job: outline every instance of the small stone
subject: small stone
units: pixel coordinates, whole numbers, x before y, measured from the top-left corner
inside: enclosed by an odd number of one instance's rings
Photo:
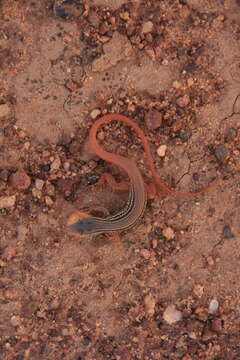
[[[53,201],[50,196],[45,196],[45,202],[47,206],[52,206],[54,202]]]
[[[146,34],[151,32],[153,29],[153,23],[150,21],[145,22],[142,26],[142,34]]]
[[[70,167],[70,163],[68,162],[64,162],[63,167],[65,171],[69,171]]]
[[[167,149],[167,146],[166,145],[162,145],[157,149],[157,153],[159,157],[164,157]]]
[[[45,189],[46,187],[46,191],[47,195],[52,196],[55,194],[55,188],[53,184],[49,183],[47,183]]]
[[[219,306],[219,302],[215,299],[212,299],[209,305],[209,313],[211,314],[215,314],[218,310]]]
[[[214,332],[212,331],[207,327],[206,327],[203,332],[202,335],[202,339],[203,341],[207,341],[211,339],[215,336]]]
[[[9,173],[7,169],[3,169],[0,173],[0,179],[5,182],[8,180]]]
[[[19,137],[23,138],[27,136],[27,134],[22,130],[20,130],[18,136],[19,134]]]
[[[92,119],[96,119],[101,113],[102,112],[98,109],[95,109],[91,111],[90,115]]]
[[[105,135],[103,131],[99,131],[97,135],[98,140],[103,141],[105,139]]]
[[[15,195],[11,195],[13,196],[0,197],[0,209],[5,208],[9,208],[14,207],[16,201],[16,197]]]
[[[151,255],[149,250],[148,249],[144,249],[144,248],[140,250],[140,254],[146,259],[149,259]]]
[[[164,237],[168,240],[170,240],[174,238],[175,236],[175,234],[172,228],[168,227],[164,229],[163,232],[162,231]]]
[[[40,199],[42,195],[42,192],[36,188],[34,188],[33,187],[32,192],[33,197],[34,197],[38,199]]]
[[[29,188],[31,184],[31,182],[30,178],[24,170],[18,170],[18,171],[10,176],[9,181],[10,185],[16,189],[20,191],[23,191]]]
[[[209,266],[213,266],[214,264],[214,260],[212,256],[208,256],[207,259],[206,259]]]
[[[185,142],[191,137],[191,132],[187,130],[181,129],[179,133],[179,136],[182,141]]]
[[[148,294],[145,298],[144,300],[146,311],[147,312],[149,316],[153,316],[155,312],[156,300],[156,299],[152,294]]]
[[[190,101],[190,98],[186,93],[183,97],[179,97],[176,102],[178,106],[182,107],[182,108],[188,105],[189,105]]]
[[[228,151],[225,146],[224,144],[220,144],[215,148],[214,152],[215,156],[218,161],[223,162],[226,158],[228,155]]]
[[[10,105],[5,104],[1,104],[0,107],[0,119],[9,115],[11,111],[10,107],[8,106]]]
[[[9,246],[5,248],[3,252],[2,257],[3,259],[8,261],[12,259],[16,254],[16,248],[12,246]]]
[[[145,51],[148,56],[153,60],[157,59],[156,58],[156,55],[154,50],[151,48],[145,48]]]
[[[102,35],[106,34],[110,29],[110,28],[109,24],[105,21],[101,23],[99,29],[99,33]]]
[[[220,333],[222,330],[223,326],[222,322],[220,318],[216,318],[212,320],[211,325],[211,329],[213,332]]]
[[[193,78],[189,78],[188,80],[187,78],[187,84],[190,88],[191,87],[194,85],[194,79]]]
[[[19,326],[21,324],[21,320],[20,316],[15,315],[11,317],[11,324],[14,326]]]
[[[178,310],[176,309],[175,305],[171,304],[165,310],[163,314],[163,318],[167,323],[171,325],[177,322],[182,320],[182,313]]]
[[[226,133],[225,136],[225,140],[226,142],[230,142],[234,140],[234,139],[237,135],[237,130],[234,128],[229,128]]]
[[[234,235],[232,231],[230,226],[229,225],[225,225],[223,229],[223,234],[224,238],[228,239],[233,238],[234,238]]]
[[[162,61],[162,65],[167,66],[168,66],[169,62],[167,59],[165,59]]]
[[[180,89],[181,87],[181,83],[180,82],[176,80],[176,81],[173,82],[173,87],[176,89]]]
[[[204,286],[203,286],[199,284],[195,285],[197,286],[194,286],[193,292],[197,297],[201,298],[203,294],[204,290]]]
[[[42,168],[44,172],[48,172],[50,169],[50,165],[48,164],[44,165],[43,164]]]
[[[124,21],[128,21],[130,17],[129,12],[122,12],[124,13],[120,13],[120,18],[124,20]]]
[[[50,167],[52,172],[57,170],[59,169],[61,165],[61,161],[59,157],[60,156],[56,156],[56,157],[51,164],[51,165]]]
[[[23,150],[24,150],[28,151],[31,145],[31,143],[29,142],[25,142],[23,145]]]
[[[154,130],[158,128],[162,125],[162,114],[158,111],[153,109],[153,110],[148,111],[148,112],[145,117],[145,121],[147,126],[150,130]]]
[[[195,312],[197,315],[199,320],[202,321],[206,322],[208,318],[208,314],[205,308],[201,307],[197,307],[195,311]]]
[[[35,186],[38,190],[42,190],[44,185],[44,181],[41,179],[36,179],[35,182]]]
[[[152,242],[152,248],[155,249],[157,248],[158,244],[157,239],[153,239]]]

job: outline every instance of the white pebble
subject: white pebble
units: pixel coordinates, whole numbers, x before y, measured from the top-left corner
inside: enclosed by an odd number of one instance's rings
[[[90,115],[92,119],[96,119],[101,113],[102,112],[98,109],[94,109],[93,111],[92,109],[92,113],[91,111]]]
[[[70,163],[68,162],[64,162],[63,167],[65,171],[69,171],[70,167]]]
[[[36,179],[35,182],[35,186],[38,190],[42,190],[42,189],[44,185],[44,181],[40,179]]]
[[[162,145],[158,147],[160,148],[157,149],[157,153],[159,157],[164,157],[167,149],[167,146],[166,145]]]
[[[212,314],[216,313],[219,307],[219,303],[216,299],[212,299],[210,302],[209,307],[209,313]]]
[[[181,321],[182,317],[182,313],[178,310],[176,309],[175,305],[171,304],[165,310],[163,314],[163,317],[166,322],[171,325],[179,321]]]
[[[153,27],[153,23],[150,21],[148,21],[144,23],[142,27],[142,33],[145,34],[150,33],[152,31]]]

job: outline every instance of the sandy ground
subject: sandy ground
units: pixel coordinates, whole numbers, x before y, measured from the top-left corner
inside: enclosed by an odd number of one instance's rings
[[[107,0],[27,1],[1,0],[0,5],[0,282],[0,360],[139,360],[172,359],[193,360],[204,359],[240,359],[239,252],[240,230],[240,179],[240,0],[153,0],[145,1]],[[120,233],[118,240],[106,235],[82,238],[73,235],[65,228],[68,217],[77,210],[103,206],[112,213],[123,206],[128,195],[96,184],[102,172],[110,172],[119,180],[127,177],[120,169],[97,158],[89,159],[85,145],[90,126],[98,116],[113,112],[124,114],[139,124],[149,140],[157,170],[163,182],[181,191],[197,191],[217,177],[218,181],[207,193],[193,197],[176,197],[166,194],[149,201],[143,218],[133,229]],[[146,182],[151,182],[151,177],[139,139],[131,130],[121,124],[113,123],[100,131],[99,137],[105,148],[136,160]]]

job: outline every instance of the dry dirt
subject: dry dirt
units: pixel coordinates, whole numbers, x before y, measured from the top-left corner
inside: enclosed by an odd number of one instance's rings
[[[240,0],[132,0],[106,0],[28,1],[0,0],[0,7],[0,245],[0,360],[137,360],[178,359],[187,360],[210,359],[240,359],[239,251],[240,231],[240,160]],[[88,131],[96,116],[112,112],[125,114],[140,125],[149,140],[158,173],[166,184],[183,191],[197,191],[215,178],[219,179],[209,192],[192,198],[166,195],[149,200],[144,216],[135,228],[119,234],[119,240],[105,235],[83,238],[74,236],[66,228],[67,218],[78,209],[103,206],[114,212],[124,204],[127,195],[96,184],[102,173],[108,171],[119,179],[127,177],[119,169],[97,158],[89,159],[85,147]],[[99,135],[105,148],[136,160],[146,182],[152,181],[140,142],[133,132],[121,124],[110,124]],[[157,151],[160,145],[166,145],[166,155],[159,158]],[[151,129],[153,109],[158,123],[156,129]],[[179,316],[178,321],[171,323],[165,309],[170,309],[170,317]],[[218,301],[218,308],[212,309],[213,299]]]

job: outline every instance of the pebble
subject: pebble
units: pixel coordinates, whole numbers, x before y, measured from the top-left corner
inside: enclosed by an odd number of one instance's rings
[[[50,169],[52,170],[50,171],[55,171],[59,169],[61,165],[61,161],[59,157],[60,156],[56,156],[56,157],[51,164]]]
[[[170,62],[166,59],[165,58],[162,62],[162,65],[167,66],[169,63]]]
[[[55,194],[55,188],[53,184],[49,183],[47,183],[46,186],[46,191],[47,195],[52,196]]]
[[[105,133],[103,131],[99,131],[99,133],[97,135],[98,140],[103,141],[105,138]]]
[[[149,250],[148,249],[144,249],[144,248],[140,250],[140,254],[146,259],[149,259],[151,255]]]
[[[44,185],[44,181],[41,179],[36,179],[35,182],[35,186],[38,190],[42,190]]]
[[[8,176],[9,176],[8,170],[4,169],[0,172],[0,179],[5,182],[8,180]]]
[[[149,295],[145,296],[144,302],[145,304],[146,312],[147,312],[149,316],[153,316],[155,312],[156,300],[156,298],[151,294],[147,294]]]
[[[208,256],[206,260],[207,260],[207,264],[210,266],[213,266],[214,264],[214,260],[212,256]]]
[[[42,195],[42,192],[36,188],[34,188],[33,187],[32,192],[33,197],[40,199]]]
[[[234,139],[237,135],[237,130],[234,128],[229,128],[226,133],[225,136],[225,140],[226,142],[230,142],[234,140]]]
[[[150,21],[145,22],[142,26],[142,34],[146,34],[151,32],[153,28],[153,23]]]
[[[182,320],[182,313],[178,310],[176,309],[175,305],[171,304],[165,310],[163,314],[163,318],[167,323],[171,325],[177,322]]]
[[[181,87],[181,83],[178,81],[176,79],[173,83],[173,87],[176,89],[182,88]]]
[[[188,140],[191,136],[191,132],[187,130],[181,129],[179,133],[179,135],[180,139],[184,142]]]
[[[29,188],[31,184],[31,182],[30,178],[24,170],[18,170],[18,171],[10,176],[9,181],[10,185],[16,189],[20,191],[21,191],[25,190]]]
[[[48,172],[50,169],[50,165],[48,164],[44,165],[43,164],[42,168],[44,172]]]
[[[190,98],[186,93],[183,97],[179,97],[176,102],[178,106],[182,107],[182,108],[188,105],[189,105],[190,101]]]
[[[11,324],[14,326],[19,326],[21,324],[21,320],[20,316],[15,315],[11,317]]]
[[[152,242],[152,248],[155,249],[157,248],[158,244],[157,240],[155,239],[153,239]]]
[[[215,314],[218,310],[219,306],[219,302],[215,299],[213,299],[210,301],[209,308],[209,313],[211,314]]]
[[[68,162],[64,162],[63,167],[65,171],[69,171],[70,167],[70,163]]]
[[[204,286],[203,286],[199,284],[198,284],[194,286],[193,292],[197,297],[201,298],[203,294],[204,290]]]
[[[9,106],[10,105],[5,104],[1,104],[3,105],[0,105],[0,118],[2,118],[9,115],[11,110]]]
[[[215,148],[214,152],[215,156],[218,161],[223,162],[226,158],[228,155],[228,151],[225,146],[224,144],[220,144]]]
[[[0,209],[5,208],[9,208],[14,207],[16,201],[16,197],[15,195],[11,195],[13,196],[0,197]]]
[[[120,18],[126,21],[128,21],[130,18],[129,12],[122,12],[124,13],[120,13]]]
[[[92,119],[96,119],[101,113],[102,112],[98,109],[95,109],[91,111],[90,116]]]
[[[145,48],[145,51],[148,56],[153,60],[155,60],[156,56],[155,51],[151,48]]]
[[[2,255],[2,258],[7,261],[11,260],[16,254],[16,248],[12,246],[9,246],[5,248]]]
[[[229,239],[234,237],[234,233],[232,231],[230,226],[229,225],[225,225],[223,229],[223,234],[224,238]]]
[[[187,78],[187,84],[190,88],[191,87],[194,85],[194,79],[193,78],[189,78],[188,80]]]
[[[223,326],[222,322],[220,318],[216,318],[212,320],[211,325],[211,330],[217,333],[220,333],[222,330]]]
[[[175,236],[175,234],[172,228],[168,227],[164,229],[163,232],[162,231],[164,237],[168,240],[170,240],[174,238]]]
[[[167,146],[166,145],[162,145],[158,147],[160,148],[157,149],[157,153],[159,157],[164,157],[167,149]]]
[[[153,110],[148,111],[148,112],[145,117],[145,121],[148,128],[148,129],[153,130],[157,129],[158,128],[162,125],[162,114],[158,111],[153,109]]]
[[[52,206],[54,202],[53,201],[50,196],[45,196],[45,202],[47,206]]]

